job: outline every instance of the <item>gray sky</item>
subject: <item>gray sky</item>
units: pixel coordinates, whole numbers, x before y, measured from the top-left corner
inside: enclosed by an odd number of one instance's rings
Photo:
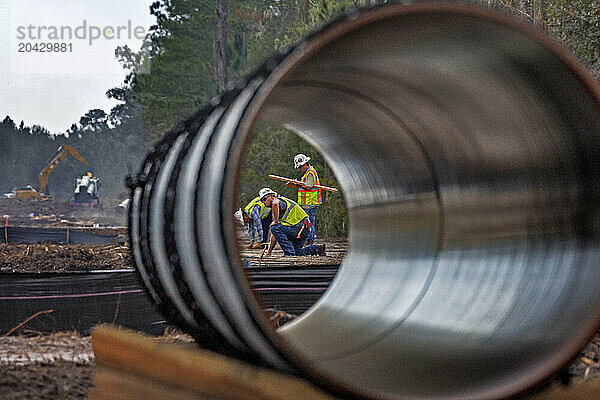
[[[107,99],[105,95],[106,90],[121,85],[126,73],[114,56],[114,49],[125,44],[137,51],[142,43],[141,37],[156,20],[149,13],[149,6],[153,0],[2,0],[0,10],[0,120],[7,114],[18,124],[24,119],[26,125],[41,124],[54,133],[63,132],[91,108],[100,108],[108,112],[117,102]],[[18,52],[23,43],[46,43],[71,45],[72,51],[60,52]]]

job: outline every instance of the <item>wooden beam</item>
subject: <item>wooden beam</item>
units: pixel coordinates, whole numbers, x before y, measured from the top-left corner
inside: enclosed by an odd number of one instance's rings
[[[159,381],[142,376],[114,370],[100,366],[96,366],[93,375],[95,388],[91,390],[88,395],[88,400],[127,399],[162,400],[222,400],[220,398],[204,395],[193,390]]]
[[[147,392],[155,389],[162,395],[157,398],[168,400],[199,398],[208,398],[239,400],[335,400],[330,396],[301,378],[258,367],[211,352],[196,347],[160,344],[150,338],[134,333],[103,326],[92,335],[92,343],[96,358],[97,371],[94,375],[95,388],[90,391],[88,399],[93,400],[105,400],[118,398],[154,400]],[[165,397],[168,392],[174,393],[169,397]],[[131,376],[131,385],[128,384]]]
[[[579,380],[569,385],[561,385],[557,384],[549,388],[526,397],[524,400],[583,400],[600,399],[600,378],[594,378],[585,381]]]
[[[304,183],[300,181],[293,179],[270,174],[269,177],[273,179],[285,182],[294,186],[300,186],[304,185]],[[335,188],[322,185],[316,185],[316,183],[313,187],[327,191],[336,192],[339,190]]]

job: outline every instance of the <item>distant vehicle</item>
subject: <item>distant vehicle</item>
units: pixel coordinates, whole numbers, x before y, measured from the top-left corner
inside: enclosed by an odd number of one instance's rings
[[[47,196],[44,196],[39,192],[29,185],[26,187],[18,188],[13,191],[11,198],[24,199],[41,199]]]
[[[72,198],[70,203],[71,207],[83,207],[87,206],[94,207],[98,207],[100,203],[99,196],[99,190],[101,183],[98,178],[94,176],[90,171],[86,175],[77,177],[75,187]]]
[[[22,199],[33,198],[43,198],[39,194],[36,189],[29,185],[25,187],[21,187],[13,189],[12,192],[5,193],[3,197],[8,198],[18,198]]]
[[[39,175],[39,191],[37,191],[31,187],[16,189],[14,197],[20,199],[42,199],[50,197],[46,193],[47,180],[49,175],[58,165],[61,161],[69,155],[71,155],[85,165],[89,167],[90,165],[71,145],[61,145],[54,155],[42,169]]]

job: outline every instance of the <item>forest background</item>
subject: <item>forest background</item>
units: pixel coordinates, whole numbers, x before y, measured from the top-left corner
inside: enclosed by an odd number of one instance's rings
[[[108,113],[100,109],[92,109],[71,125],[67,132],[50,132],[41,125],[26,126],[13,120],[7,115],[0,125],[0,194],[30,184],[37,189],[38,173],[61,144],[71,144],[93,165],[93,172],[103,181],[102,197],[116,202],[128,196],[123,181],[127,174],[137,170],[145,155],[168,130],[236,81],[260,65],[262,61],[279,48],[293,43],[315,27],[357,7],[372,5],[386,1],[360,0],[160,0],[149,5],[149,11],[156,19],[141,48],[137,51],[126,46],[116,48],[114,55],[128,73],[121,87],[107,88],[106,95],[121,102]],[[600,82],[600,3],[596,0],[475,0],[470,2],[512,13],[523,20],[541,27],[575,54]],[[295,191],[267,178],[269,173],[298,178],[292,159],[296,153],[305,153],[311,157],[324,185],[339,187],[334,175],[319,153],[299,137],[277,126],[260,123],[254,132],[247,152],[236,201],[242,207],[253,198],[261,187],[269,186],[294,199]],[[319,233],[328,236],[343,236],[347,234],[347,212],[342,194],[329,195],[319,214]],[[48,186],[53,196],[69,198],[75,177],[86,172],[86,168],[73,159],[67,158],[49,177]]]

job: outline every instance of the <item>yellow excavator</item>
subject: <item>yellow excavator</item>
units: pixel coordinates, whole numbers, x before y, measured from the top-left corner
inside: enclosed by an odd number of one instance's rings
[[[48,176],[58,165],[63,159],[69,155],[73,156],[75,158],[88,167],[91,165],[70,145],[61,145],[58,149],[54,156],[50,160],[42,169],[39,175],[39,192],[31,189],[18,189],[15,194],[15,198],[22,199],[46,199],[50,197],[45,193]]]

